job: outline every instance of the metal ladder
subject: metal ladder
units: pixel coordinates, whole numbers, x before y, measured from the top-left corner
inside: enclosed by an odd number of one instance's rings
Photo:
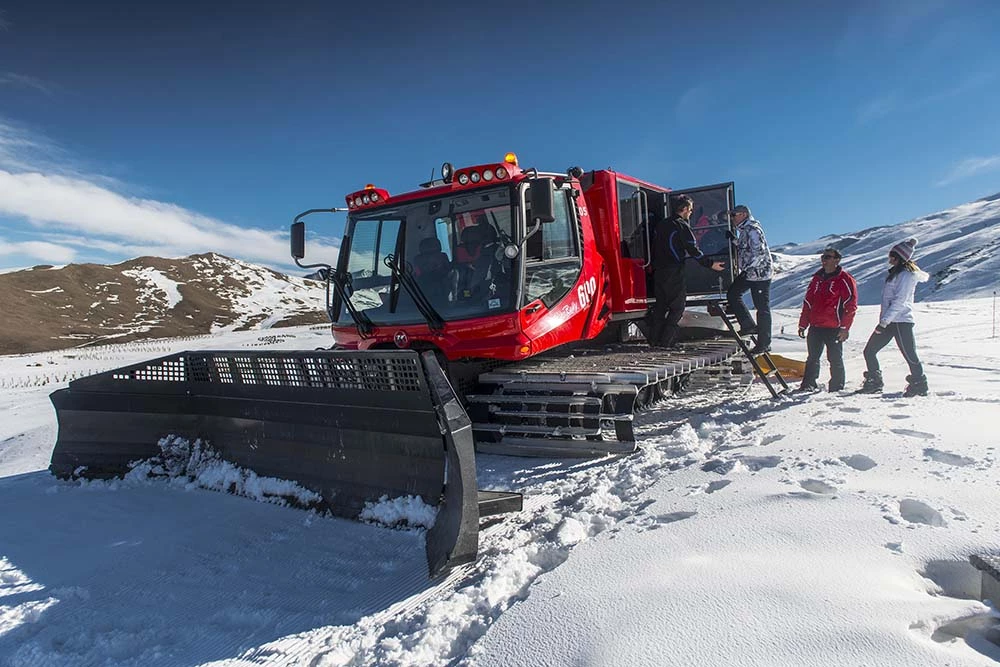
[[[750,363],[756,374],[760,378],[771,394],[773,398],[777,399],[779,395],[789,391],[788,385],[778,369],[776,364],[771,358],[769,352],[764,352],[758,355],[752,354],[746,340],[738,334],[734,316],[728,312],[728,303],[724,301],[709,305],[709,312],[718,316],[725,322],[727,328]],[[767,364],[767,371],[758,361],[758,357],[763,357]],[[748,337],[754,347],[757,343],[757,338],[752,335]],[[776,388],[775,384],[780,384],[780,389]]]

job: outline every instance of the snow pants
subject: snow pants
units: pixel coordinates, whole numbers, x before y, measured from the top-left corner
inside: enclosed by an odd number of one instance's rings
[[[820,357],[825,347],[827,360],[830,364],[831,378],[829,385],[829,391],[839,391],[844,388],[846,379],[843,355],[843,343],[837,340],[839,333],[839,328],[823,328],[810,326],[807,335],[807,345],[808,355],[805,367],[803,381],[804,386],[815,385],[819,376]]]
[[[654,270],[654,295],[656,300],[651,310],[651,319],[649,343],[655,345],[669,347],[675,344],[679,333],[679,323],[685,309],[686,301],[686,285],[683,264],[678,264]]]
[[[910,375],[917,379],[923,377],[922,365],[916,353],[914,330],[914,323],[889,323],[882,333],[873,332],[867,343],[863,353],[869,373],[880,371],[877,355],[891,340],[895,339],[897,345],[909,367]]]

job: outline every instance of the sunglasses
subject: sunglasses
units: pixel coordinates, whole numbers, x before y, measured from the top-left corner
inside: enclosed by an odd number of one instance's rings
[[[825,254],[821,256],[822,261],[823,260],[830,259],[837,259],[837,255],[831,255]]]

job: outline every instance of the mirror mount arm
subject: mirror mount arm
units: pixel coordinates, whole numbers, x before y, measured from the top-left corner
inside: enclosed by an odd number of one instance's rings
[[[350,314],[356,324],[359,335],[363,338],[367,338],[374,330],[374,325],[365,313],[358,311],[348,296],[341,276],[337,275],[333,267],[326,263],[316,263],[304,264],[300,261],[301,257],[292,256],[296,265],[304,269],[320,268],[324,277],[326,297],[325,299],[327,314],[332,323],[334,319],[332,301],[330,297],[331,284]],[[329,209],[309,209],[297,215],[292,222],[293,226],[301,222],[303,218],[311,214],[320,212],[325,213],[335,213],[349,211],[345,208],[331,208]]]

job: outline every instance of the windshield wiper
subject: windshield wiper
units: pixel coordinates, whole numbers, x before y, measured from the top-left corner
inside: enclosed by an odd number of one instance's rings
[[[354,321],[361,337],[366,338],[373,332],[374,326],[367,314],[357,309],[351,301],[344,285],[343,276],[340,272],[331,269],[327,269],[327,276],[328,284],[333,284],[335,290]],[[332,307],[329,313],[331,321],[335,319],[333,316]]]
[[[428,324],[432,331],[441,331],[444,327],[444,321],[424,294],[406,266],[399,267],[395,257],[391,253],[384,258],[383,263],[390,269],[393,279],[402,285]]]

